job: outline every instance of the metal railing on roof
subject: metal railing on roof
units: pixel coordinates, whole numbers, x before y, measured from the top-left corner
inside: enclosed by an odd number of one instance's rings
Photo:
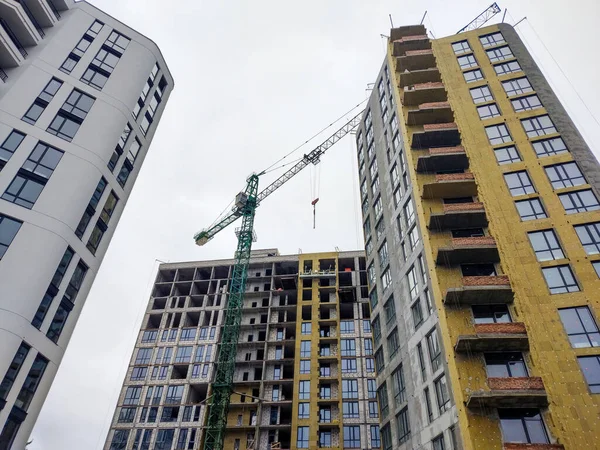
[[[54,0],[47,0],[47,2],[55,15],[57,19],[61,19],[61,16],[53,1]]]
[[[5,83],[8,77],[5,71],[1,68],[0,69],[0,80],[4,81]]]
[[[28,56],[27,52],[6,21],[4,19],[0,18],[0,25],[5,31],[18,49],[24,58]]]
[[[26,4],[24,0],[16,0],[16,2],[20,4],[23,8],[26,14],[29,18],[39,33],[41,37],[45,37],[45,34],[42,28],[39,23],[35,18],[33,14],[29,8]]]

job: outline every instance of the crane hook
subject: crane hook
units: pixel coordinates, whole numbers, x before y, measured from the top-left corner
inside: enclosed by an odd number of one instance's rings
[[[316,227],[316,205],[319,200],[319,198],[315,198],[311,203],[311,204],[313,207],[313,229],[317,228]]]

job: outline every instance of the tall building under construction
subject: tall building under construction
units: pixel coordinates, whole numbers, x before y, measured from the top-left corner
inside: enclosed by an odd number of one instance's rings
[[[223,449],[279,449],[329,447],[336,448],[380,448],[379,419],[365,260],[362,252],[321,253],[280,256],[276,249],[253,251],[248,274],[238,345],[232,394]],[[105,449],[200,449],[201,445],[223,321],[234,259],[226,260],[164,264],[160,266],[106,443]]]
[[[599,443],[600,341],[598,326],[600,279],[600,173],[598,163],[512,26],[498,24],[430,41],[423,25],[392,29],[388,51],[357,134],[358,159],[383,449],[559,449],[591,448]]]
[[[392,28],[386,57],[356,135],[366,251],[279,256],[276,250],[254,253],[249,272],[223,449],[454,449],[590,449],[599,442],[600,334],[597,324],[600,286],[600,173],[598,163],[513,28],[502,23],[431,41],[423,25]],[[161,264],[104,449],[201,449],[233,260]]]

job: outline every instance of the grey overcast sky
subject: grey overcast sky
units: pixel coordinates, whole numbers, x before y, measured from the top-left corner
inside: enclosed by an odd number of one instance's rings
[[[429,10],[425,24],[437,38],[455,33],[487,7],[492,0],[392,0],[218,1],[194,0],[92,0],[93,4],[154,40],[160,47],[177,83],[146,159],[32,436],[31,450],[102,449],[159,260],[171,262],[231,257],[236,244],[232,228],[225,231],[204,247],[194,246],[193,233],[211,223],[243,186],[249,172],[262,170],[367,97],[367,84],[373,83],[383,60],[385,43],[379,34],[389,34],[391,13],[395,26],[419,23],[425,10]],[[509,9],[505,21],[512,24],[527,16],[517,29],[591,147],[598,155],[600,134],[600,94],[598,53],[600,4],[597,0],[499,0],[500,7]],[[357,180],[354,143],[347,138],[335,146],[322,160],[316,230],[312,230],[311,175],[308,169],[263,203],[258,211],[255,226],[259,238],[254,248],[277,247],[282,253],[354,249],[362,247],[362,233],[358,226]],[[537,33],[569,79],[569,83],[540,41]],[[571,86],[571,82],[593,113],[589,112]],[[264,176],[262,186],[274,179]]]

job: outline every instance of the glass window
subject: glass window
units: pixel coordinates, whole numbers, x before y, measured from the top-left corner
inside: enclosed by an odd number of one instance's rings
[[[440,413],[442,413],[450,408],[450,398],[449,394],[446,380],[445,376],[444,374],[434,382],[436,392],[436,396]]]
[[[300,363],[300,372],[301,374],[305,374],[310,373],[310,360],[301,360]]]
[[[504,176],[507,186],[512,196],[516,196],[530,194],[536,192],[534,187],[527,172],[528,171],[518,171],[520,172],[505,173]]]
[[[400,345],[398,333],[398,332],[397,328],[388,336],[387,340],[388,344],[388,351],[391,359],[393,358],[399,349]]]
[[[496,62],[505,61],[503,60],[514,58],[514,56],[512,52],[508,46],[500,47],[488,50],[486,52],[489,58],[490,62],[494,63]]]
[[[10,217],[0,214],[0,260],[4,256],[7,250],[20,228],[23,223]]]
[[[577,234],[584,249],[588,255],[592,255],[600,253],[600,222],[578,225],[574,227]]]
[[[344,444],[344,448],[361,448],[360,426],[344,426],[343,429]]]
[[[0,146],[0,170],[2,167],[4,162],[8,161],[12,155],[18,148],[21,143],[26,135],[16,130],[12,130],[4,141]]]
[[[45,87],[25,114],[22,119],[24,121],[31,124],[35,124],[35,123],[62,85],[62,81],[55,78],[52,78]]]
[[[561,194],[559,194],[559,198],[567,214],[572,214],[581,212],[594,211],[600,209],[600,205],[594,193],[589,189],[585,190],[577,191]]]
[[[421,326],[424,320],[422,310],[420,299],[416,299],[418,300],[411,306],[411,310],[413,319],[413,323],[416,331],[420,326]]]
[[[538,157],[552,156],[568,152],[568,150],[562,138],[561,137],[551,138],[552,139],[539,140],[532,143],[532,145]]]
[[[452,48],[455,54],[460,54],[472,51],[467,40],[463,40],[458,42],[452,43]]]
[[[502,85],[508,97],[523,94],[534,91],[531,85],[526,77],[521,78],[509,80],[502,82]]]
[[[509,311],[506,305],[473,305],[472,308],[474,320],[475,324],[503,323],[507,323],[511,322]]]
[[[581,307],[564,308],[558,310],[561,320],[569,338],[571,344],[573,348],[600,347],[600,334],[596,323],[588,306],[579,306]]]
[[[512,138],[505,124],[499,124],[486,127],[485,126],[485,130],[491,145],[497,145],[512,141]]]
[[[508,74],[520,71],[522,70],[518,62],[516,61],[512,61],[504,63],[495,65],[494,64],[494,69],[497,75],[499,76]]]
[[[5,401],[18,374],[28,354],[31,347],[26,343],[22,342],[17,350],[17,351],[11,362],[5,375],[0,384],[0,399]]]
[[[385,450],[392,450],[393,446],[390,424],[388,424],[382,428],[381,431],[382,440],[383,448]]]
[[[565,258],[565,256],[562,250],[555,233],[554,230],[542,230],[544,231],[529,232],[528,237],[536,255],[538,261],[546,261]]]
[[[386,318],[386,325],[390,325],[391,322],[395,320],[396,314],[394,299],[392,295],[389,300],[384,304],[384,310]]]
[[[461,69],[466,69],[475,67],[479,66],[476,60],[474,55],[470,54],[468,55],[462,56],[457,58],[458,63]]]
[[[498,409],[503,440],[505,443],[549,443],[548,438],[543,421],[539,410],[517,409]]]
[[[373,320],[372,325],[372,326],[374,341],[377,346],[379,342],[381,337],[381,329],[379,317],[377,317]]]
[[[104,43],[104,45],[116,51],[121,54],[125,51],[130,41],[130,39],[123,35],[113,30],[109,36]]]
[[[496,104],[492,103],[493,104],[485,105],[477,107],[477,111],[481,120],[500,116],[501,115],[499,110]]]
[[[341,339],[340,343],[341,347],[341,356],[345,357],[352,356],[356,356],[356,343],[355,339]]]
[[[389,405],[387,387],[386,382],[384,382],[379,389],[378,388],[377,395],[379,400],[379,404],[382,417],[384,418],[388,415],[389,411]]]
[[[570,162],[545,167],[546,173],[554,189],[557,189],[576,186],[586,184],[586,180],[575,162]]]
[[[379,416],[379,410],[378,403],[375,401],[370,401],[368,402],[369,410],[369,417],[372,418],[378,418]]]
[[[356,373],[357,371],[357,360],[353,358],[344,358],[340,361],[342,361],[342,373]]]
[[[433,410],[431,400],[430,392],[429,388],[425,388],[424,391],[424,396],[427,414],[428,416],[428,422],[430,423],[432,422],[434,417],[433,414]]]
[[[311,349],[311,342],[309,341],[302,341],[301,343],[300,356],[302,358],[308,358],[310,357]]]
[[[525,131],[529,137],[533,137],[542,136],[549,134],[556,133],[557,130],[553,123],[548,115],[544,115],[527,119],[522,119],[521,122]]]
[[[406,388],[402,364],[400,364],[396,370],[392,373],[393,386],[395,402],[396,406],[397,406],[406,401]]]
[[[499,32],[494,32],[496,33],[489,34],[482,36],[479,37],[481,43],[484,48],[486,48],[506,43],[503,37],[503,35]]]
[[[445,435],[441,434],[439,436],[435,437],[432,441],[432,449],[435,450],[445,450],[445,445],[444,436]]]
[[[563,265],[561,266],[541,268],[551,294],[557,294],[571,292],[576,292],[580,290],[576,280],[575,279],[572,271],[569,265]]]
[[[543,107],[537,95],[528,96],[519,98],[511,100],[512,105],[516,113],[517,112],[526,111],[541,108]]]
[[[540,200],[536,198],[515,202],[518,212],[523,222],[524,221],[533,220],[538,219],[547,218],[547,216]]]
[[[412,203],[412,199],[409,199],[403,208],[404,213],[405,223],[407,227],[410,226],[415,218],[415,214],[414,207]]]
[[[309,335],[311,334],[312,326],[311,322],[303,322],[301,326],[301,334],[305,335]]]
[[[495,148],[494,151],[497,160],[500,165],[512,163],[516,162],[521,161],[520,156],[515,146],[507,146],[509,147]]]
[[[410,425],[408,411],[408,407],[404,407],[396,417],[397,427],[397,431],[399,443],[404,443],[409,439],[410,435]]]
[[[84,83],[89,85],[101,91],[107,81],[109,77],[110,72],[106,72],[91,64],[86,70],[82,76],[80,80]],[[105,51],[106,55],[110,55],[114,57],[115,56]],[[112,73],[112,67],[111,70]]]
[[[407,274],[410,295],[412,300],[416,299],[419,293],[419,288],[417,274],[417,270],[415,266],[414,266],[409,269],[409,270]]]
[[[493,99],[492,93],[487,85],[483,86],[477,87],[470,89],[470,93],[474,103],[476,104],[483,103],[488,101],[492,101]]]
[[[464,78],[467,83],[478,81],[484,79],[484,77],[480,69],[476,69],[474,70],[463,72],[463,74]]]
[[[342,379],[342,399],[358,399],[358,380],[354,379]]]
[[[385,356],[384,358],[383,348],[380,348],[379,350],[375,352],[375,362],[377,371],[380,372],[384,369],[385,365]]]
[[[591,393],[600,393],[600,356],[595,355],[593,356],[578,357],[578,361],[580,365],[582,371]]]
[[[486,353],[485,356],[486,369],[488,378],[526,377],[528,377],[527,369],[521,352],[509,352],[495,353]]]
[[[310,403],[301,402],[299,403],[298,404],[298,418],[301,419],[308,419],[309,417],[309,413],[310,407],[309,409]]]
[[[381,439],[379,427],[378,425],[371,425],[370,428],[370,435],[371,443],[370,447],[375,449],[376,448],[380,448],[381,446]]]
[[[297,448],[309,448],[309,427],[303,427],[305,426],[301,427],[298,427],[297,432]]]
[[[109,450],[125,450],[129,436],[130,430],[115,430],[113,436]]]
[[[343,418],[359,418],[359,405],[357,401],[344,401],[343,404]]]
[[[42,355],[39,352],[36,357],[17,397],[14,403],[15,406],[25,411],[27,411],[42,378],[48,364],[48,360]]]
[[[310,381],[300,381],[299,384],[299,399],[302,400],[309,400],[310,398]]]
[[[436,329],[434,328],[427,336],[426,338],[433,372],[437,371],[441,367],[442,363],[442,354],[440,346]]]

